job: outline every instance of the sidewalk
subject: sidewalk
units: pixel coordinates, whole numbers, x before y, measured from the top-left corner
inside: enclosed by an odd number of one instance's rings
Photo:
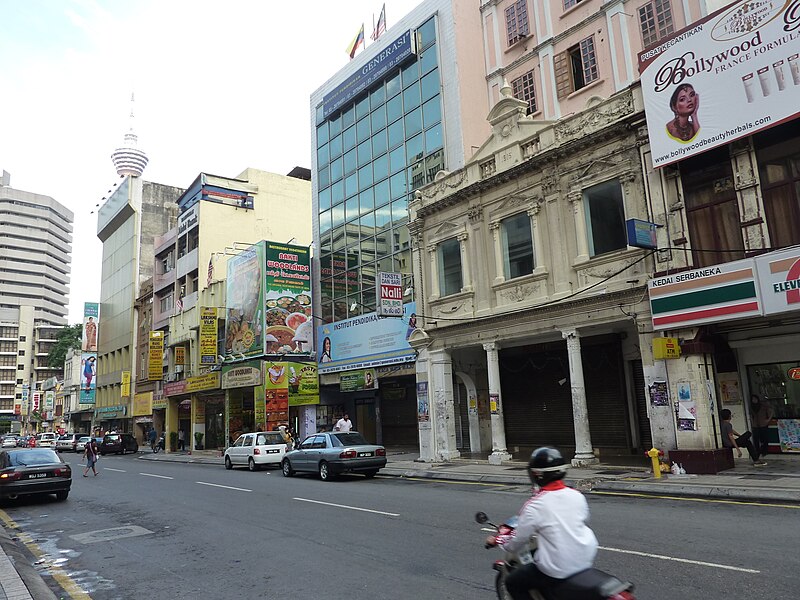
[[[664,475],[659,479],[654,478],[647,467],[615,464],[615,457],[608,457],[607,462],[588,468],[569,468],[566,483],[584,491],[610,492],[782,503],[800,503],[800,456],[771,455],[766,458],[767,466],[754,468],[747,459],[737,459],[736,468],[713,475]],[[513,460],[501,465],[490,465],[486,459],[460,459],[439,463],[420,462],[418,453],[405,450],[393,450],[388,448],[388,464],[380,474],[400,477],[488,483],[512,486],[530,486],[525,461]],[[223,466],[223,458],[215,452],[195,451],[195,453],[141,453],[140,459],[215,465]]]

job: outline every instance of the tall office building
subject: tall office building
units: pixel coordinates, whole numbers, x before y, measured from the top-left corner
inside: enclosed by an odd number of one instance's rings
[[[314,206],[315,272],[320,278],[315,288],[315,312],[325,324],[350,319],[349,324],[321,329],[319,342],[334,347],[333,358],[320,346],[321,402],[317,416],[318,425],[329,425],[337,414],[348,411],[364,434],[385,443],[416,443],[417,433],[412,354],[404,336],[408,324],[370,318],[376,307],[376,279],[381,271],[401,273],[404,289],[411,284],[411,237],[408,227],[407,205],[416,188],[433,181],[439,171],[457,169],[489,133],[483,48],[474,42],[481,39],[480,12],[470,3],[447,0],[427,0],[399,21],[312,94],[312,183]],[[340,388],[340,373],[365,367],[375,368],[380,385],[371,390]],[[342,336],[356,331],[359,340],[372,340],[358,347]]]
[[[54,341],[56,331],[66,324],[67,300],[70,271],[73,213],[49,196],[11,188],[9,174],[3,171],[0,181],[0,432],[11,430],[11,422],[20,422],[15,414],[15,404],[21,405],[25,390],[35,389],[36,383],[58,374],[61,369],[51,369],[47,363],[47,355]]]

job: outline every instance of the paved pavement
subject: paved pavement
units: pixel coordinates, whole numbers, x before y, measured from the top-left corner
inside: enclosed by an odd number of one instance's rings
[[[774,455],[767,457],[767,466],[754,467],[745,459],[737,459],[736,468],[713,475],[664,475],[659,479],[654,478],[649,469],[642,464],[631,466],[629,460],[609,458],[591,468],[569,468],[567,483],[588,492],[704,498],[800,504],[800,456]],[[486,459],[466,458],[439,463],[420,462],[418,452],[388,448],[388,464],[380,473],[385,476],[451,481],[479,482],[513,486],[530,485],[525,469],[525,461],[513,460],[501,465],[490,465]],[[49,593],[35,569],[28,563],[9,536],[8,524],[0,528],[0,600],[29,600],[55,596]],[[139,454],[139,459],[223,466],[223,457],[217,451],[183,452],[154,454],[144,450]]]

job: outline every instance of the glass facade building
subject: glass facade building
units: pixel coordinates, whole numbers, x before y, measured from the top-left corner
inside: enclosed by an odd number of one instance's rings
[[[378,271],[402,272],[405,283],[410,285],[412,276],[411,242],[408,230],[408,202],[417,188],[431,182],[437,172],[445,168],[443,105],[436,18],[432,16],[410,32],[414,50],[406,60],[325,118],[323,104],[317,105],[315,118],[316,186],[318,223],[318,245],[321,316],[325,323],[375,311],[375,284]]]

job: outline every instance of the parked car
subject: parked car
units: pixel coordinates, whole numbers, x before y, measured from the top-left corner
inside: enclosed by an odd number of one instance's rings
[[[52,448],[14,448],[0,451],[0,499],[15,499],[20,496],[35,494],[56,494],[57,499],[61,501],[66,500],[70,490],[72,478],[71,469]]]
[[[91,436],[82,436],[77,440],[75,448],[75,452],[83,453],[85,449],[85,445],[92,439]]]
[[[309,436],[299,445],[297,449],[287,453],[282,462],[283,476],[290,477],[296,472],[316,472],[324,482],[343,472],[363,473],[367,478],[373,478],[386,464],[386,452],[383,446],[369,444],[358,431],[334,432],[319,433]]]
[[[36,435],[36,447],[47,448],[55,448],[58,437],[58,434],[54,432],[44,432]]]
[[[17,439],[17,447],[21,447],[24,448],[29,447],[30,443],[30,439],[36,437],[29,435],[23,435]]]
[[[69,451],[76,452],[76,446],[79,439],[86,434],[80,433],[72,433],[70,434],[66,434],[59,437],[56,443],[56,451]]]
[[[114,453],[123,455],[127,452],[138,452],[138,443],[131,433],[118,433],[116,434],[106,434],[99,444],[99,453],[103,455]]]
[[[8,434],[3,437],[2,444],[2,448],[12,448],[17,447],[18,436],[12,434]]]
[[[280,465],[286,453],[291,449],[280,432],[275,431],[271,432],[263,432],[247,433],[239,436],[233,445],[225,450],[225,469],[231,469],[235,466],[242,465],[247,465],[251,472],[260,469],[262,465],[269,464]]]

